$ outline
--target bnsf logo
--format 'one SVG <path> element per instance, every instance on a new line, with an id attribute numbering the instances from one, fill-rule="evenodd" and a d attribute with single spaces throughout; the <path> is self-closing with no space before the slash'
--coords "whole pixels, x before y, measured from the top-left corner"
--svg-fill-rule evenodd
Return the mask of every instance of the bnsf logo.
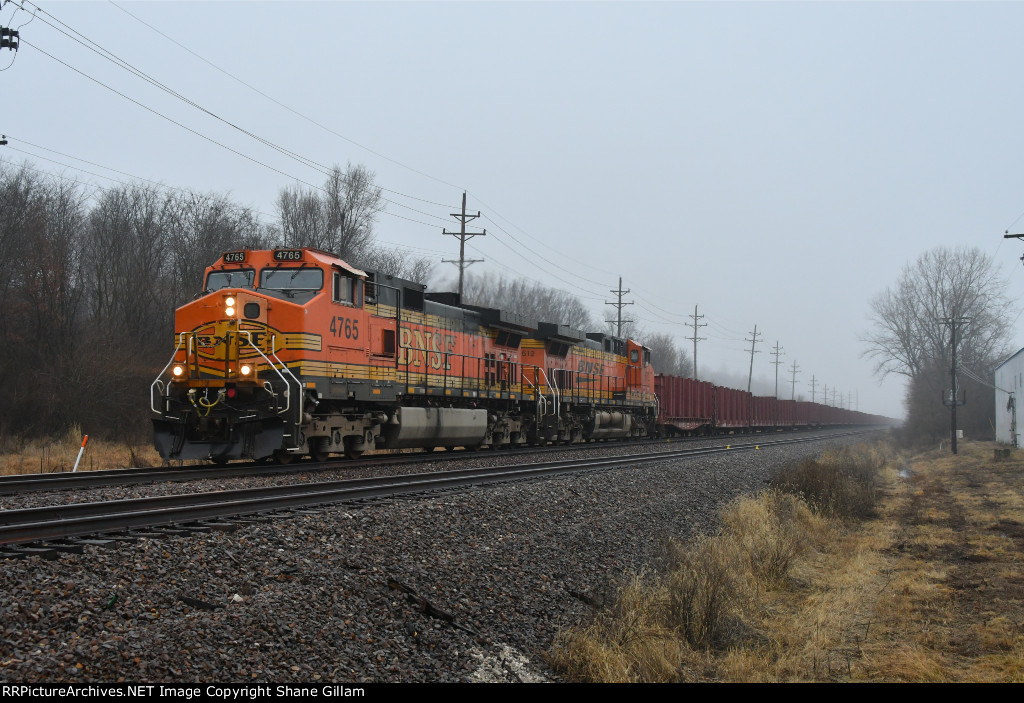
<path id="1" fill-rule="evenodd" d="M 456 352 L 456 340 L 454 335 L 444 333 L 437 329 L 410 329 L 404 326 L 400 332 L 400 352 L 398 361 L 399 365 L 409 365 L 415 368 L 427 367 L 437 370 L 443 368 L 451 370 L 452 357 L 446 355 Z"/>
<path id="2" fill-rule="evenodd" d="M 602 363 L 584 360 L 580 360 L 578 364 L 577 372 L 580 373 L 602 375 L 604 372 Z"/>
<path id="3" fill-rule="evenodd" d="M 251 337 L 253 344 L 265 354 L 275 353 L 283 347 L 283 335 L 275 329 L 257 322 L 245 322 L 241 324 L 240 330 L 234 329 L 230 322 L 222 321 L 197 327 L 193 332 L 199 357 L 208 360 L 224 360 L 230 333 L 230 344 L 239 346 L 238 359 L 246 359 L 260 357 L 259 353 L 248 343 L 247 338 Z M 274 345 L 271 349 L 271 340 L 274 340 Z"/>

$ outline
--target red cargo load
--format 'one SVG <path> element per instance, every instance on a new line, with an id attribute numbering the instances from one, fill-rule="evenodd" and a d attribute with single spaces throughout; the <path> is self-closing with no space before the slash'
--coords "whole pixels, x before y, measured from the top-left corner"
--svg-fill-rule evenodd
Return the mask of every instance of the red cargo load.
<path id="1" fill-rule="evenodd" d="M 777 400 L 773 397 L 753 397 L 752 402 L 752 415 L 751 426 L 756 427 L 772 427 L 775 425 L 776 407 Z"/>
<path id="2" fill-rule="evenodd" d="M 795 424 L 798 426 L 811 426 L 817 424 L 817 404 L 806 401 L 795 401 Z"/>
<path id="3" fill-rule="evenodd" d="M 778 400 L 778 414 L 776 420 L 776 425 L 782 427 L 793 427 L 796 423 L 797 413 L 796 400 Z"/>
<path id="4" fill-rule="evenodd" d="M 746 428 L 750 426 L 750 409 L 752 394 L 745 391 L 715 386 L 716 403 L 715 426 L 719 428 Z"/>
<path id="5" fill-rule="evenodd" d="M 714 417 L 714 384 L 687 378 L 660 374 L 655 377 L 655 389 L 659 402 L 659 415 L 658 424 L 669 426 L 684 431 L 693 431 L 703 427 L 711 427 Z"/>

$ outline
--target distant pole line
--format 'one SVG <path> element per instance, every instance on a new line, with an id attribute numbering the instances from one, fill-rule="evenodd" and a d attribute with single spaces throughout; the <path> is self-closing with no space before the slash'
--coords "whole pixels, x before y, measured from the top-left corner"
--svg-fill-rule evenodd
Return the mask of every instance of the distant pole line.
<path id="1" fill-rule="evenodd" d="M 801 370 L 797 365 L 797 361 L 793 360 L 791 368 L 792 380 L 791 395 L 791 399 L 795 401 L 795 389 L 796 377 L 797 373 Z"/>
<path id="2" fill-rule="evenodd" d="M 467 196 L 465 190 L 462 197 L 461 213 L 449 213 L 460 222 L 460 232 L 449 232 L 443 228 L 443 235 L 449 235 L 458 237 L 460 241 L 460 256 L 458 260 L 441 259 L 443 263 L 455 263 L 459 269 L 458 295 L 461 303 L 464 290 L 464 271 L 469 265 L 484 261 L 480 259 L 465 259 L 465 242 L 475 236 L 486 236 L 486 228 L 481 232 L 466 232 L 467 223 L 482 216 L 479 210 L 474 216 L 466 212 Z"/>
<path id="3" fill-rule="evenodd" d="M 698 315 L 698 306 L 695 304 L 694 313 L 688 316 L 694 321 L 684 323 L 685 325 L 693 328 L 693 334 L 692 338 L 693 344 L 693 378 L 695 381 L 698 377 L 697 366 L 697 345 L 698 341 L 706 341 L 707 338 L 698 337 L 698 328 L 707 326 L 707 323 L 699 323 L 699 319 L 703 319 L 704 315 Z"/>
<path id="4" fill-rule="evenodd" d="M 775 398 L 778 399 L 778 379 L 779 365 L 782 363 L 780 358 L 785 350 L 780 348 L 778 339 L 773 351 L 769 352 L 775 357 L 775 361 L 771 362 L 775 367 Z"/>
<path id="5" fill-rule="evenodd" d="M 609 291 L 617 296 L 617 302 L 605 302 L 606 305 L 610 305 L 616 307 L 617 311 L 616 328 L 616 336 L 621 338 L 622 334 L 622 326 L 623 322 L 631 323 L 633 320 L 622 320 L 622 308 L 627 305 L 633 305 L 635 302 L 623 302 L 622 297 L 626 294 L 630 293 L 630 289 L 622 290 L 622 278 L 619 276 L 619 284 L 617 290 Z M 609 324 L 614 321 L 608 320 Z"/>
<path id="6" fill-rule="evenodd" d="M 755 349 L 758 338 L 761 334 L 757 332 L 757 325 L 755 324 L 751 339 L 743 340 L 751 343 L 751 348 L 750 352 L 751 356 L 750 363 L 750 368 L 748 376 L 748 394 L 751 390 L 752 378 L 752 370 L 754 354 L 760 352 L 756 352 Z"/>
<path id="7" fill-rule="evenodd" d="M 812 404 L 816 399 L 815 392 L 817 381 L 816 377 L 812 375 L 812 378 L 810 382 L 812 394 Z"/>

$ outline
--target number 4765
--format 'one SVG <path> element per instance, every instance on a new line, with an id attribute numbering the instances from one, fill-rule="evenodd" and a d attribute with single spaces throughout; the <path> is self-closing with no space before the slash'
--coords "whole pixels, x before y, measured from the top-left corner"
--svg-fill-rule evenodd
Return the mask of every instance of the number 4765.
<path id="1" fill-rule="evenodd" d="M 357 340 L 359 335 L 358 326 L 358 319 L 347 318 L 339 316 L 332 317 L 330 328 L 331 333 L 337 337 L 343 336 L 348 339 Z"/>

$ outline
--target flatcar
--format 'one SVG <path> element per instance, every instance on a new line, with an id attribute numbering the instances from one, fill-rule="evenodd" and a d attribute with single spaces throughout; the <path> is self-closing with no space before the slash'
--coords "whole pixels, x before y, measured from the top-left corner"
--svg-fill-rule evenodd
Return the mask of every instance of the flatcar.
<path id="1" fill-rule="evenodd" d="M 165 459 L 273 459 L 285 463 L 306 454 L 320 460 L 338 452 L 353 458 L 372 448 L 492 447 L 652 436 L 657 432 L 658 407 L 650 349 L 632 340 L 573 329 L 563 324 L 533 320 L 514 312 L 463 304 L 456 293 L 429 293 L 423 284 L 360 269 L 325 251 L 300 248 L 228 251 L 205 271 L 202 295 L 175 311 L 174 352 L 151 386 L 155 446 Z"/>

